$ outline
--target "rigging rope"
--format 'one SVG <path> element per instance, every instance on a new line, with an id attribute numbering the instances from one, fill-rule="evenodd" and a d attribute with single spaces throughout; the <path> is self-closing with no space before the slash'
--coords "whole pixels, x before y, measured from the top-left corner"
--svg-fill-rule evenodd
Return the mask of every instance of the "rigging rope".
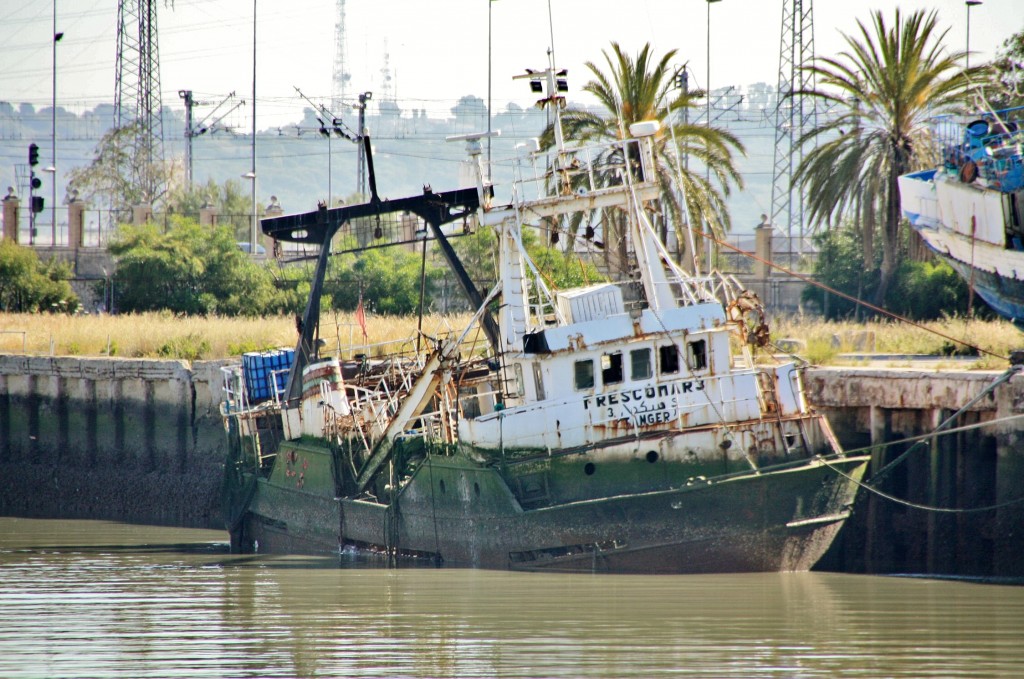
<path id="1" fill-rule="evenodd" d="M 1009 360 L 1008 357 L 995 353 L 960 339 L 950 336 L 880 307 L 842 292 L 813 279 L 774 262 L 744 250 L 725 241 L 718 239 L 713 233 L 709 233 L 690 225 L 684 225 L 687 229 L 735 252 L 785 273 L 806 283 L 883 315 L 910 325 L 981 353 L 1003 360 Z"/>

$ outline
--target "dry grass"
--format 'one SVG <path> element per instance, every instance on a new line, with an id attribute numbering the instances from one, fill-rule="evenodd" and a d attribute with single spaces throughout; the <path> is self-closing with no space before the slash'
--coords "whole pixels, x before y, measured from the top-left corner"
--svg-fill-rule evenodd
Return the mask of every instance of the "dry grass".
<path id="1" fill-rule="evenodd" d="M 1024 334 L 1008 321 L 984 321 L 961 318 L 954 318 L 921 323 L 921 328 L 893 321 L 835 322 L 795 317 L 776 319 L 772 324 L 772 339 L 794 338 L 804 342 L 803 356 L 815 364 L 849 364 L 863 359 L 844 357 L 843 354 L 926 355 L 938 357 L 970 356 L 977 355 L 978 359 L 968 366 L 961 361 L 955 362 L 959 367 L 971 367 L 985 369 L 1005 367 L 1007 358 L 1012 350 L 1024 348 Z M 963 343 L 980 348 L 976 353 Z M 895 365 L 900 359 L 893 359 Z"/>
<path id="2" fill-rule="evenodd" d="M 0 313 L 0 353 L 15 353 L 94 356 L 107 355 L 133 357 L 223 358 L 257 350 L 295 345 L 296 333 L 294 318 L 285 316 L 255 319 L 178 317 L 165 313 L 111 316 L 86 316 L 7 314 Z M 942 357 L 956 353 L 962 346 L 920 328 L 888 322 L 832 322 L 803 318 L 779 318 L 772 321 L 772 339 L 795 338 L 802 342 L 796 352 L 815 364 L 855 364 L 857 360 L 842 357 L 845 353 L 924 354 Z M 987 357 L 984 353 L 968 367 L 957 361 L 958 367 L 1001 368 L 1011 350 L 1024 347 L 1024 335 L 1009 322 L 952 319 L 923 324 L 949 337 L 976 345 L 1000 358 Z M 368 347 L 361 350 L 374 356 L 406 342 L 415 343 L 417 321 L 415 317 L 367 316 Z M 360 329 L 352 313 L 326 314 L 320 330 L 331 349 L 364 344 Z M 447 316 L 433 315 L 424 318 L 424 332 L 435 337 L 462 328 L 469 319 L 468 315 Z"/>
<path id="3" fill-rule="evenodd" d="M 180 317 L 167 313 L 151 313 L 136 315 L 84 315 L 12 314 L 0 313 L 0 353 L 25 353 L 39 355 L 60 355 L 142 357 L 164 357 L 203 359 L 237 356 L 248 351 L 294 346 L 297 336 L 294 318 L 289 316 L 261 318 Z M 367 315 L 368 353 L 380 353 L 372 345 L 415 337 L 417 325 L 416 317 L 392 317 Z M 321 325 L 321 334 L 331 346 L 341 345 L 364 344 L 362 333 L 352 313 L 326 314 Z M 459 328 L 468 321 L 468 316 L 435 316 L 424 318 L 423 331 L 432 335 L 442 334 L 448 329 Z"/>

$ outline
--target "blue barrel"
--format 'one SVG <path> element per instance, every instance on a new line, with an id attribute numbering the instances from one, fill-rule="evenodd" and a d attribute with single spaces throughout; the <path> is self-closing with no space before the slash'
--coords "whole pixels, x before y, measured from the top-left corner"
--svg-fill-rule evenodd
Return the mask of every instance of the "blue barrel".
<path id="1" fill-rule="evenodd" d="M 283 348 L 275 350 L 260 352 L 248 352 L 242 355 L 243 376 L 246 387 L 247 396 L 250 403 L 259 403 L 273 397 L 275 382 L 279 392 L 285 388 L 287 381 L 287 371 L 290 367 L 294 358 L 294 350 L 289 348 Z"/>

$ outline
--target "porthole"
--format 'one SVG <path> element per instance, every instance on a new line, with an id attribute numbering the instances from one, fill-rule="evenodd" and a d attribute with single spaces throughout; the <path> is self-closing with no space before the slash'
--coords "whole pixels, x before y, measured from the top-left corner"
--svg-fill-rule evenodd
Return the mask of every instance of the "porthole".
<path id="1" fill-rule="evenodd" d="M 596 470 L 594 463 L 589 462 L 584 465 L 584 473 L 589 476 L 594 474 Z"/>
<path id="2" fill-rule="evenodd" d="M 646 460 L 650 463 L 654 463 L 658 461 L 659 455 L 657 451 L 651 450 L 646 453 Z"/>

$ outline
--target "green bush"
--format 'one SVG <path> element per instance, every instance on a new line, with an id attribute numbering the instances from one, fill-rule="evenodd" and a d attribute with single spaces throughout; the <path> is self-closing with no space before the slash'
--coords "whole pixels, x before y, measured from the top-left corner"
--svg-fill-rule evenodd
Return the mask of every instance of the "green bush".
<path id="1" fill-rule="evenodd" d="M 79 300 L 72 290 L 69 281 L 72 276 L 70 265 L 52 259 L 43 263 L 32 249 L 20 246 L 9 240 L 1 240 L 0 245 L 0 309 L 9 312 L 76 312 L 80 305 Z"/>
<path id="2" fill-rule="evenodd" d="M 885 299 L 885 310 L 915 320 L 930 320 L 967 314 L 969 286 L 949 265 L 940 260 L 916 261 L 904 259 L 894 275 Z M 876 247 L 874 260 L 869 266 L 865 264 L 859 234 L 847 227 L 816 235 L 815 242 L 819 248 L 819 254 L 814 270 L 816 280 L 824 285 L 857 299 L 866 301 L 872 299 L 880 281 L 881 252 Z M 828 320 L 838 320 L 856 317 L 862 318 L 874 315 L 872 311 L 853 302 L 814 286 L 810 286 L 802 292 L 802 301 L 814 303 Z M 973 304 L 975 312 L 991 318 L 991 311 L 983 301 L 976 296 Z"/>
<path id="3" fill-rule="evenodd" d="M 967 284 L 949 265 L 939 261 L 923 262 L 905 260 L 901 263 L 886 297 L 886 306 L 888 310 L 915 320 L 931 320 L 949 316 L 958 316 L 966 313 L 969 292 Z"/>
<path id="4" fill-rule="evenodd" d="M 228 343 L 227 347 L 228 355 L 233 356 L 240 356 L 246 353 L 268 351 L 274 348 L 264 343 L 259 343 L 251 339 L 246 339 L 236 343 Z"/>
<path id="5" fill-rule="evenodd" d="M 879 266 L 882 254 L 877 250 L 875 259 L 870 266 L 865 266 L 860 235 L 850 228 L 839 228 L 816 234 L 813 239 L 820 251 L 814 266 L 814 277 L 819 283 L 857 299 L 868 300 L 872 298 L 880 280 Z M 827 320 L 838 320 L 852 317 L 865 312 L 854 302 L 831 293 L 817 286 L 807 286 L 801 296 L 802 302 L 813 303 L 820 310 Z"/>
<path id="6" fill-rule="evenodd" d="M 258 316 L 279 311 L 283 305 L 271 271 L 267 266 L 255 262 L 238 248 L 230 226 L 202 227 L 193 220 L 177 216 L 171 218 L 166 233 L 151 223 L 140 226 L 122 225 L 108 248 L 118 261 L 113 283 L 115 291 L 115 308 L 122 312 L 139 312 L 163 310 L 188 315 Z"/>
<path id="7" fill-rule="evenodd" d="M 166 358 L 175 358 L 189 360 L 200 360 L 209 354 L 211 347 L 210 342 L 197 333 L 190 333 L 186 335 L 171 338 L 157 349 L 157 355 Z"/>

